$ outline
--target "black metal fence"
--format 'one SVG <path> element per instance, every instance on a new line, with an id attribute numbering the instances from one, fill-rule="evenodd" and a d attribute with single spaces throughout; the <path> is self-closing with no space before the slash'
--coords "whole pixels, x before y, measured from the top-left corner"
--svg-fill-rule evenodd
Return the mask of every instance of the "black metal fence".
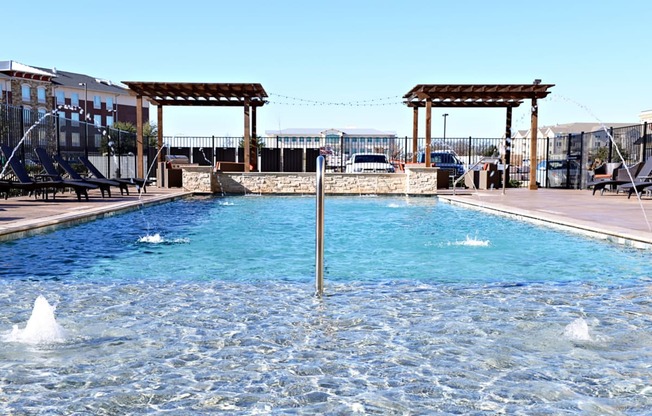
<path id="1" fill-rule="evenodd" d="M 567 188 L 583 188 L 589 178 L 589 166 L 597 157 L 606 162 L 623 161 L 628 165 L 652 157 L 652 127 L 646 123 L 620 128 L 605 128 L 598 131 L 537 139 L 537 166 L 530 167 L 530 138 L 512 137 L 507 150 L 508 157 L 509 187 L 528 186 L 530 168 L 537 169 L 536 179 L 540 186 L 555 186 Z M 33 151 L 34 147 L 44 147 L 52 153 L 62 154 L 73 162 L 80 155 L 89 156 L 107 176 L 133 176 L 136 171 L 136 134 L 64 118 L 61 113 L 44 113 L 0 104 L 0 143 L 18 148 L 19 157 L 28 164 L 38 164 Z M 325 155 L 327 169 L 331 171 L 346 171 L 347 162 L 354 153 L 383 153 L 398 170 L 413 160 L 413 145 L 411 137 L 291 137 L 276 136 L 251 138 L 250 164 L 253 171 L 270 172 L 315 172 L 315 161 L 318 155 Z M 244 162 L 244 141 L 242 137 L 221 137 L 215 136 L 193 137 L 180 137 L 164 136 L 164 148 L 159 150 L 151 139 L 144 142 L 145 169 L 152 176 L 156 175 L 156 153 L 186 155 L 193 164 L 212 166 L 217 161 Z M 444 151 L 454 153 L 467 169 L 479 169 L 486 158 L 499 159 L 506 149 L 504 138 L 468 138 L 432 138 L 430 148 L 432 152 Z M 417 150 L 424 153 L 426 144 L 424 137 L 417 140 Z"/>
<path id="2" fill-rule="evenodd" d="M 62 155 L 72 162 L 78 164 L 78 156 L 88 156 L 106 176 L 135 176 L 136 168 L 136 133 L 118 130 L 110 127 L 97 126 L 92 123 L 63 117 L 64 112 L 44 112 L 7 105 L 0 105 L 0 143 L 16 149 L 16 156 L 31 170 L 36 170 L 39 164 L 34 149 L 40 147 L 47 149 L 49 153 Z M 144 146 L 145 161 L 154 161 L 157 150 L 149 141 L 145 141 Z M 156 166 L 154 162 L 151 176 L 155 175 Z"/>

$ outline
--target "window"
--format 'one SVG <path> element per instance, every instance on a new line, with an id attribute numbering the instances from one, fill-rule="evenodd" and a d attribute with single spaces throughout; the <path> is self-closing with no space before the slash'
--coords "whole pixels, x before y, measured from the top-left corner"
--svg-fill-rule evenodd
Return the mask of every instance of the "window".
<path id="1" fill-rule="evenodd" d="M 107 116 L 106 119 L 106 126 L 110 127 L 113 126 L 114 122 L 114 120 L 113 116 Z"/>
<path id="2" fill-rule="evenodd" d="M 97 109 L 101 109 L 101 97 L 97 95 L 95 95 L 93 100 L 94 108 Z"/>
<path id="3" fill-rule="evenodd" d="M 72 138 L 71 145 L 74 147 L 80 147 L 80 133 L 72 133 Z"/>
<path id="4" fill-rule="evenodd" d="M 78 107 L 79 105 L 79 94 L 77 93 L 72 93 L 71 96 L 71 105 L 74 106 Z"/>
<path id="5" fill-rule="evenodd" d="M 95 134 L 94 137 L 94 147 L 98 149 L 100 149 L 99 148 L 101 144 L 102 135 L 100 134 Z"/>
<path id="6" fill-rule="evenodd" d="M 79 114 L 75 112 L 74 111 L 71 115 L 72 125 L 74 127 L 78 127 L 79 125 Z"/>
<path id="7" fill-rule="evenodd" d="M 66 134 L 64 131 L 60 131 L 59 134 L 59 144 L 62 146 L 66 146 Z"/>
<path id="8" fill-rule="evenodd" d="M 56 91 L 56 95 L 55 93 L 56 99 L 56 104 L 59 105 L 65 105 L 65 95 L 64 91 Z"/>
<path id="9" fill-rule="evenodd" d="M 0 100 L 4 99 L 3 98 L 3 87 L 0 83 Z"/>
<path id="10" fill-rule="evenodd" d="M 38 110 L 38 115 L 39 119 L 45 116 L 45 115 L 47 111 L 45 108 L 41 107 L 39 107 Z"/>
<path id="11" fill-rule="evenodd" d="M 38 87 L 37 90 L 37 98 L 39 103 L 45 103 L 46 101 L 46 91 L 45 87 Z"/>
<path id="12" fill-rule="evenodd" d="M 113 110 L 113 98 L 111 97 L 107 97 L 106 102 L 106 109 L 109 111 Z"/>
<path id="13" fill-rule="evenodd" d="M 22 101 L 25 102 L 29 102 L 31 97 L 31 87 L 28 85 L 22 85 L 21 89 L 22 95 Z"/>
<path id="14" fill-rule="evenodd" d="M 101 127 L 101 115 L 94 115 L 93 119 L 94 121 L 94 125 L 97 127 Z"/>

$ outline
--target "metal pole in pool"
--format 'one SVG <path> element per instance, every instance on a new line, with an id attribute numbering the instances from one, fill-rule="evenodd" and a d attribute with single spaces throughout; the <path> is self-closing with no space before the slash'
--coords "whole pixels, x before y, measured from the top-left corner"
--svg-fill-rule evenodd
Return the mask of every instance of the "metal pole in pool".
<path id="1" fill-rule="evenodd" d="M 317 156 L 316 167 L 316 250 L 316 295 L 322 297 L 324 285 L 323 278 L 324 264 L 324 197 L 325 193 L 324 190 L 325 162 L 324 156 Z"/>

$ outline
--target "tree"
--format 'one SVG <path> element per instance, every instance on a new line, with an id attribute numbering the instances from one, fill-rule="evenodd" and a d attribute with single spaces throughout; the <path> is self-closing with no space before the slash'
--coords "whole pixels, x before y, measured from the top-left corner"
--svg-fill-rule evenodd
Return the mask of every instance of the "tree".
<path id="1" fill-rule="evenodd" d="M 111 150 L 118 154 L 123 154 L 131 152 L 135 152 L 136 146 L 137 130 L 136 126 L 129 122 L 117 122 L 111 127 L 103 130 L 103 136 L 101 144 L 101 150 L 104 154 L 109 152 L 109 147 L 108 143 L 112 142 Z M 143 141 L 146 146 L 152 147 L 156 147 L 158 143 L 158 132 L 157 125 L 153 123 L 143 125 Z"/>

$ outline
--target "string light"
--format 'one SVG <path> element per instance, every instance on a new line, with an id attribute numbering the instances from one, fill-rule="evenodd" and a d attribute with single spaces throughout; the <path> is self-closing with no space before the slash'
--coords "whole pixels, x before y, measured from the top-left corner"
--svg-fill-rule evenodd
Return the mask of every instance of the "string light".
<path id="1" fill-rule="evenodd" d="M 388 106 L 395 105 L 405 106 L 401 96 L 392 96 L 370 99 L 350 101 L 338 101 L 340 102 L 308 99 L 284 95 L 282 94 L 270 93 L 269 97 L 278 97 L 278 99 L 273 99 L 266 101 L 270 104 L 288 105 L 297 106 L 333 106 L 356 107 Z"/>

